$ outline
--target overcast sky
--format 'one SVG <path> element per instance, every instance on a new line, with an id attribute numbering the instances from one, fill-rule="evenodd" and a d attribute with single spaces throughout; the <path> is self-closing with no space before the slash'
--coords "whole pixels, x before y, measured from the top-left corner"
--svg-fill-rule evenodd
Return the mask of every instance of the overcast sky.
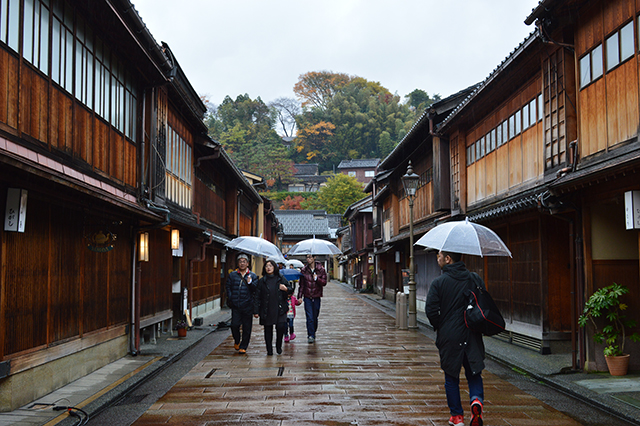
<path id="1" fill-rule="evenodd" d="M 535 28 L 523 23 L 539 0 L 221 0 L 132 0 L 142 19 L 158 42 L 164 41 L 169 45 L 195 90 L 215 104 L 220 104 L 226 95 L 233 97 L 246 93 L 252 98 L 260 97 L 267 103 L 279 97 L 294 97 L 293 88 L 300 75 L 310 71 L 328 71 L 345 73 L 378 82 L 391 91 L 403 97 L 417 88 L 445 97 L 485 79 Z"/>

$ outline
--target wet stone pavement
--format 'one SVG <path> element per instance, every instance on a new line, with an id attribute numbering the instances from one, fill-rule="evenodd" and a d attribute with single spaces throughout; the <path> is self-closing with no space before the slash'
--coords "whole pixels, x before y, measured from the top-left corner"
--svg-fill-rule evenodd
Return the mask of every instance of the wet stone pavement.
<path id="1" fill-rule="evenodd" d="M 165 424 L 188 425 L 296 425 L 447 425 L 449 417 L 444 390 L 444 378 L 439 366 L 439 357 L 434 342 L 420 332 L 396 329 L 394 319 L 336 283 L 328 283 L 323 297 L 316 344 L 307 343 L 303 308 L 299 309 L 295 324 L 297 337 L 293 342 L 283 343 L 283 355 L 267 356 L 261 327 L 255 319 L 251 343 L 245 356 L 234 350 L 231 336 L 207 356 L 135 422 L 136 426 Z M 485 388 L 484 425 L 579 425 L 575 421 L 485 370 L 483 374 Z M 463 401 L 467 401 L 466 382 L 461 378 Z M 469 413 L 465 411 L 465 424 L 469 422 Z"/>

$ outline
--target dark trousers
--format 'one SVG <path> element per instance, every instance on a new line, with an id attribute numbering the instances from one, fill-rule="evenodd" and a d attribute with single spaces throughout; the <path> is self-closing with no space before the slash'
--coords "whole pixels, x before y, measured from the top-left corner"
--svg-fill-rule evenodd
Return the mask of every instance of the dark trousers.
<path id="1" fill-rule="evenodd" d="M 286 321 L 287 327 L 285 330 L 285 335 L 295 334 L 294 333 L 294 318 L 287 318 L 287 323 Z"/>
<path id="2" fill-rule="evenodd" d="M 279 354 L 282 350 L 282 346 L 283 338 L 287 328 L 287 322 L 282 322 L 275 325 L 276 331 L 276 349 Z M 264 337 L 266 345 L 267 353 L 272 355 L 273 351 L 273 325 L 264 325 Z"/>
<path id="3" fill-rule="evenodd" d="M 240 344 L 240 349 L 247 349 L 250 340 L 253 322 L 253 314 L 249 313 L 245 313 L 236 309 L 232 309 L 231 331 L 235 344 Z M 242 333 L 241 335 L 240 328 L 242 325 Z"/>
<path id="4" fill-rule="evenodd" d="M 320 310 L 321 304 L 321 298 L 310 298 L 304 297 L 304 303 L 306 318 L 307 333 L 309 338 L 310 337 L 316 338 L 315 337 L 318 326 L 318 318 Z"/>
<path id="5" fill-rule="evenodd" d="M 463 415 L 463 410 L 461 400 L 459 385 L 459 377 L 452 376 L 445 373 L 445 389 L 448 405 L 452 416 L 459 415 Z M 483 390 L 483 382 L 481 373 L 473 375 L 469 362 L 465 353 L 463 361 L 463 364 L 469 389 L 470 403 L 475 399 L 477 399 L 481 402 L 483 402 L 484 393 Z"/>

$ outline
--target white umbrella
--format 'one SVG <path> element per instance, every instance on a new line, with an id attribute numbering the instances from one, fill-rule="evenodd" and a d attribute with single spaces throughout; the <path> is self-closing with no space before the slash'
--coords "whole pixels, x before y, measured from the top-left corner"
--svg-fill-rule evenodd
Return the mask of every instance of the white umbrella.
<path id="1" fill-rule="evenodd" d="M 227 248 L 252 255 L 261 256 L 275 261 L 278 263 L 283 263 L 286 261 L 279 248 L 269 241 L 259 237 L 251 236 L 242 236 L 234 239 L 225 245 Z"/>
<path id="2" fill-rule="evenodd" d="M 297 259 L 288 259 L 285 263 L 285 264 L 288 268 L 291 264 L 292 265 L 295 267 L 293 268 L 303 268 L 304 266 L 303 262 Z"/>
<path id="3" fill-rule="evenodd" d="M 454 221 L 441 224 L 432 229 L 419 239 L 415 244 L 442 251 L 483 256 L 511 256 L 511 253 L 505 244 L 495 232 L 485 226 L 471 222 L 466 219 L 463 221 Z"/>
<path id="4" fill-rule="evenodd" d="M 341 252 L 335 244 L 325 240 L 312 238 L 312 239 L 303 240 L 294 245 L 287 253 L 289 255 L 301 256 L 310 254 L 313 255 L 327 255 L 332 256 L 341 254 Z"/>

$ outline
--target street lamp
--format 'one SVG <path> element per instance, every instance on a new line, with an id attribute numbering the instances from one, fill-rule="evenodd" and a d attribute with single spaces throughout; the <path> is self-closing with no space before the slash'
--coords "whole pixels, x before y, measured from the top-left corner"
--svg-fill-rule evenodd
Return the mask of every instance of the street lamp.
<path id="1" fill-rule="evenodd" d="M 417 328 L 416 288 L 414 269 L 413 224 L 413 204 L 419 182 L 419 176 L 413 172 L 411 161 L 409 160 L 406 174 L 401 177 L 406 195 L 409 200 L 410 219 L 409 221 L 410 231 L 409 229 L 410 246 L 409 285 L 409 296 L 408 319 L 408 328 L 413 329 Z"/>
<path id="2" fill-rule="evenodd" d="M 277 236 L 279 243 L 279 249 L 282 250 L 283 238 L 284 234 L 283 227 L 282 223 L 279 223 L 278 226 Z"/>

